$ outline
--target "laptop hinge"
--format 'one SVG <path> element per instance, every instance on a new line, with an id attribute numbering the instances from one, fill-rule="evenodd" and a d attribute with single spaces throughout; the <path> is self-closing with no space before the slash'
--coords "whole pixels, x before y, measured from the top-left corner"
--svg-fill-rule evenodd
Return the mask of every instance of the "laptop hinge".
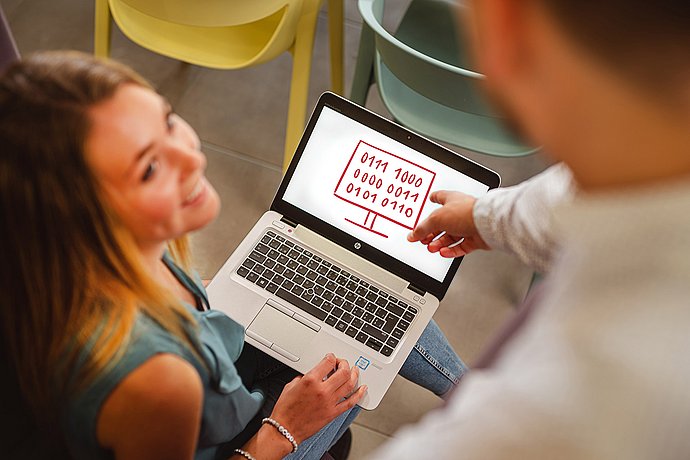
<path id="1" fill-rule="evenodd" d="M 283 216 L 280 220 L 290 226 L 294 228 L 295 226 L 296 228 L 298 224 Z"/>
<path id="2" fill-rule="evenodd" d="M 409 289 L 418 294 L 423 297 L 426 293 L 426 291 L 420 288 L 413 285 L 414 284 L 409 284 L 408 287 Z"/>

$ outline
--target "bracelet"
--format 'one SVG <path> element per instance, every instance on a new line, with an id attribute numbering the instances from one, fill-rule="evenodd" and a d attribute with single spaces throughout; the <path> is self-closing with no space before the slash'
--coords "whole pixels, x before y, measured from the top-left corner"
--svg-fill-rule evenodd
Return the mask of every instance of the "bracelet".
<path id="1" fill-rule="evenodd" d="M 262 420 L 262 424 L 267 423 L 275 427 L 279 432 L 283 436 L 293 445 L 292 453 L 296 452 L 298 448 L 298 444 L 294 438 L 287 429 L 274 419 L 268 417 L 263 419 Z"/>
<path id="2" fill-rule="evenodd" d="M 248 460 L 256 460 L 252 455 L 245 451 L 241 449 L 234 449 L 234 453 L 238 454 L 242 456 Z"/>

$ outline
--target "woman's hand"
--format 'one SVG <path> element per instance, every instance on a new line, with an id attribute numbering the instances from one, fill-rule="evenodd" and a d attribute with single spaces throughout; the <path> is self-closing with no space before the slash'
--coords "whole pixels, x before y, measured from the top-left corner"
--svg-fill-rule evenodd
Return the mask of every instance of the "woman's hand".
<path id="1" fill-rule="evenodd" d="M 297 377 L 285 386 L 273 410 L 271 417 L 280 423 L 294 436 L 295 440 L 299 443 L 316 433 L 324 426 L 341 414 L 353 407 L 362 397 L 367 388 L 366 386 L 357 387 L 359 371 L 357 367 L 351 368 L 346 360 L 336 358 L 333 354 L 329 354 L 310 371 L 303 376 Z"/>
<path id="2" fill-rule="evenodd" d="M 474 222 L 473 209 L 476 198 L 460 192 L 448 191 L 436 191 L 429 196 L 431 201 L 442 205 L 442 207 L 434 211 L 408 235 L 408 241 L 412 242 L 419 241 L 423 244 L 427 245 L 430 252 L 439 252 L 441 256 L 451 258 L 463 256 L 477 249 L 490 249 L 486 243 L 479 234 Z"/>

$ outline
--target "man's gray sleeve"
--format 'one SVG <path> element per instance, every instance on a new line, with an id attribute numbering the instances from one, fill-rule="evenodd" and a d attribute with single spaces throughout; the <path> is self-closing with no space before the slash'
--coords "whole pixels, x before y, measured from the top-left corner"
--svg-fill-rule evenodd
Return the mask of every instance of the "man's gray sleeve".
<path id="1" fill-rule="evenodd" d="M 474 220 L 480 235 L 492 249 L 499 249 L 512 253 L 537 272 L 544 273 L 550 269 L 558 244 L 551 219 L 553 207 L 571 199 L 576 188 L 570 171 L 564 164 L 557 164 L 528 180 L 517 185 L 493 190 L 476 201 L 473 211 Z"/>

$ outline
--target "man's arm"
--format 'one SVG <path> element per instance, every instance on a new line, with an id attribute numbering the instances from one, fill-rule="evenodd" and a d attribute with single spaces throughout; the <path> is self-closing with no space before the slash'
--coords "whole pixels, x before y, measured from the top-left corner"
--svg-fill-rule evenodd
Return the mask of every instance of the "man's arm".
<path id="1" fill-rule="evenodd" d="M 442 205 L 414 229 L 408 237 L 409 242 L 419 241 L 427 246 L 431 252 L 439 252 L 442 257 L 459 257 L 478 249 L 500 249 L 514 254 L 536 271 L 545 272 L 550 268 L 558 244 L 551 220 L 553 208 L 563 202 L 571 199 L 575 188 L 570 171 L 563 164 L 550 167 L 540 174 L 515 186 L 493 190 L 478 199 L 460 192 L 436 191 L 430 197 L 431 201 Z"/>
<path id="2" fill-rule="evenodd" d="M 563 164 L 556 164 L 534 177 L 515 186 L 494 190 L 476 201 L 473 211 L 474 221 L 479 233 L 490 248 L 503 250 L 514 254 L 525 263 L 542 274 L 550 269 L 558 243 L 551 220 L 553 208 L 572 198 L 575 188 L 570 170 Z"/>

